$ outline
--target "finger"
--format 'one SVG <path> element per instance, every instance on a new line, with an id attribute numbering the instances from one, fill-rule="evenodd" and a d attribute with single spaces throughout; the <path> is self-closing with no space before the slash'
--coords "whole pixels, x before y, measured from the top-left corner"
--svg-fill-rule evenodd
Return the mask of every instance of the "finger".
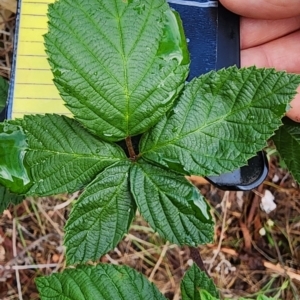
<path id="1" fill-rule="evenodd" d="M 285 19 L 273 20 L 269 20 L 246 18 L 241 18 L 240 27 L 241 49 L 244 49 L 256 46 L 273 40 L 286 35 L 299 29 L 300 29 L 300 14 L 299 16 Z"/>
<path id="2" fill-rule="evenodd" d="M 291 108 L 287 113 L 286 115 L 293 120 L 297 122 L 300 122 L 300 86 L 297 90 L 298 93 L 291 103 L 291 105 L 290 103 Z"/>
<path id="3" fill-rule="evenodd" d="M 238 14 L 246 17 L 264 19 L 276 19 L 287 18 L 299 15 L 300 13 L 300 7 L 299 0 L 250 0 L 246 1 L 236 0 L 220 0 L 223 5 L 230 10 Z"/>
<path id="4" fill-rule="evenodd" d="M 283 37 L 261 45 L 243 50 L 241 52 L 241 66 L 248 66 L 255 65 L 258 67 L 273 67 L 279 70 L 284 70 L 288 72 L 300 74 L 300 30 Z"/>

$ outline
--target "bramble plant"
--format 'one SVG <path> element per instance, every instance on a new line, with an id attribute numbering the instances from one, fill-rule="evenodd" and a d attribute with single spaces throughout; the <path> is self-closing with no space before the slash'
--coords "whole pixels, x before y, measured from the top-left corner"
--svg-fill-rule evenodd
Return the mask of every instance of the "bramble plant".
<path id="1" fill-rule="evenodd" d="M 101 264 L 93 266 L 83 263 L 97 260 L 115 247 L 128 230 L 137 210 L 160 236 L 178 245 L 196 246 L 213 240 L 214 224 L 206 201 L 199 191 L 184 177 L 192 174 L 204 176 L 219 175 L 245 165 L 249 159 L 265 146 L 267 141 L 282 124 L 281 120 L 295 94 L 300 81 L 300 76 L 270 69 L 244 68 L 233 67 L 207 73 L 186 84 L 190 61 L 183 29 L 179 15 L 170 9 L 165 0 L 127 0 L 101 1 L 60 0 L 49 6 L 49 31 L 45 36 L 45 45 L 56 86 L 74 118 L 51 114 L 26 116 L 22 119 L 6 121 L 0 124 L 0 181 L 3 191 L 9 195 L 2 199 L 2 206 L 10 204 L 15 194 L 22 195 L 45 196 L 84 189 L 72 209 L 66 225 L 64 241 L 67 265 L 78 265 L 59 274 L 38 278 L 36 282 L 42 299 L 166 299 L 153 284 L 136 271 L 124 266 Z M 218 291 L 205 273 L 194 264 L 184 276 L 181 286 L 182 300 L 207 299 L 219 299 Z M 278 146 L 287 136 L 277 135 Z"/>

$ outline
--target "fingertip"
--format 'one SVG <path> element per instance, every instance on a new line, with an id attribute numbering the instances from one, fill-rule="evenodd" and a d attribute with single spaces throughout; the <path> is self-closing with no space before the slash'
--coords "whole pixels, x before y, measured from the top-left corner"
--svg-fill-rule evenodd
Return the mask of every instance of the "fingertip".
<path id="1" fill-rule="evenodd" d="M 233 12 L 239 15 L 244 15 L 240 12 L 242 11 L 241 6 L 239 2 L 240 1 L 230 0 L 220 0 L 220 2 L 224 7 Z M 246 6 L 246 4 L 242 4 L 242 8 L 244 6 Z"/>
<path id="2" fill-rule="evenodd" d="M 300 9 L 299 0 L 281 1 L 283 0 L 250 0 L 246 1 L 234 0 L 220 0 L 223 6 L 235 13 L 239 15 L 251 18 L 262 19 L 276 19 L 287 18 L 296 16 L 300 15 Z"/>

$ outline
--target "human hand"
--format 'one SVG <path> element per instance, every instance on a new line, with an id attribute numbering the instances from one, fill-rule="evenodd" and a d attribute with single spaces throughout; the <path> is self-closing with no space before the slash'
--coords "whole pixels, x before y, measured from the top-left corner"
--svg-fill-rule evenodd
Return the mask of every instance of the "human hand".
<path id="1" fill-rule="evenodd" d="M 278 70 L 284 70 L 288 72 L 300 74 L 300 0 L 250 0 L 246 1 L 236 0 L 220 0 L 221 3 L 228 9 L 242 16 L 240 28 L 241 44 L 241 66 L 244 67 L 255 65 L 258 67 L 273 67 Z M 300 122 L 300 87 L 298 87 L 298 93 L 291 103 L 291 108 L 286 115 L 295 121 Z"/>

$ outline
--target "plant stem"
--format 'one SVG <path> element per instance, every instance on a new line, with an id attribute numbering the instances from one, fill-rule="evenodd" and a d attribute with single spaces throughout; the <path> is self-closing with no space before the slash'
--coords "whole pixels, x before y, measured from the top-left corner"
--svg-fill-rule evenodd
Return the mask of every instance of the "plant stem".
<path id="1" fill-rule="evenodd" d="M 198 248 L 193 247 L 189 247 L 190 252 L 190 256 L 199 268 L 206 273 L 208 277 L 210 277 L 204 265 L 203 261 L 199 252 Z"/>
<path id="2" fill-rule="evenodd" d="M 130 136 L 125 139 L 125 140 L 129 155 L 131 160 L 135 161 L 136 160 L 136 156 L 133 146 L 132 141 Z"/>

